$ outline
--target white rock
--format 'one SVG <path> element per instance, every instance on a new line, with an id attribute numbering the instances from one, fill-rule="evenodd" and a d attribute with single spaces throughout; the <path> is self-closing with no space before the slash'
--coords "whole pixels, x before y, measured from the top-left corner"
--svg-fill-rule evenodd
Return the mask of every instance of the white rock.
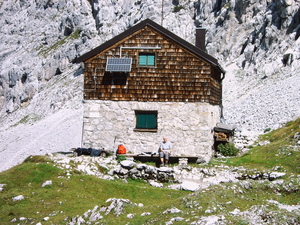
<path id="1" fill-rule="evenodd" d="M 131 219 L 134 218 L 134 214 L 129 214 L 128 213 L 127 218 Z"/>
<path id="2" fill-rule="evenodd" d="M 238 215 L 240 212 L 240 210 L 239 209 L 235 209 L 231 212 L 230 213 L 234 215 Z"/>
<path id="3" fill-rule="evenodd" d="M 42 187 L 49 186 L 47 185 L 52 185 L 52 180 L 49 180 L 45 181 L 42 185 Z"/>
<path id="4" fill-rule="evenodd" d="M 180 210 L 175 207 L 174 208 L 168 209 L 167 210 L 163 212 L 163 214 L 174 213 L 179 213 L 182 211 Z"/>
<path id="5" fill-rule="evenodd" d="M 180 189 L 183 190 L 194 191 L 198 191 L 200 189 L 200 185 L 194 182 L 186 181 L 185 181 L 180 185 Z"/>
<path id="6" fill-rule="evenodd" d="M 175 171 L 171 168 L 167 167 L 161 167 L 156 170 L 159 172 L 171 173 Z"/>
<path id="7" fill-rule="evenodd" d="M 277 179 L 286 175 L 286 173 L 282 172 L 271 172 L 269 175 L 269 179 L 272 180 Z"/>
<path id="8" fill-rule="evenodd" d="M 128 169 L 132 169 L 136 164 L 135 162 L 128 160 L 124 160 L 120 162 L 121 166 L 124 168 Z"/>
<path id="9" fill-rule="evenodd" d="M 12 200 L 15 201 L 20 201 L 24 199 L 24 196 L 22 195 L 18 195 L 20 196 L 13 197 Z"/>
<path id="10" fill-rule="evenodd" d="M 175 222 L 182 221 L 185 219 L 181 217 L 174 217 L 176 218 L 172 218 L 171 221 L 177 221 Z"/>
<path id="11" fill-rule="evenodd" d="M 163 187 L 163 184 L 153 181 L 152 181 L 148 183 L 151 184 L 149 185 L 156 187 Z"/>
<path id="12" fill-rule="evenodd" d="M 197 224 L 210 225 L 212 225 L 217 224 L 220 218 L 218 216 L 212 215 L 213 216 L 201 217 L 202 218 L 197 221 Z"/>

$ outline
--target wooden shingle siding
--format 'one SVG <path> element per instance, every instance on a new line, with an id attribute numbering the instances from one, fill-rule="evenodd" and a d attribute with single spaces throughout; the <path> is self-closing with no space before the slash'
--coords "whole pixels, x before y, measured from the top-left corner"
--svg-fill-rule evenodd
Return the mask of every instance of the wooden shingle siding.
<path id="1" fill-rule="evenodd" d="M 85 61 L 84 94 L 85 99 L 111 100 L 122 101 L 172 101 L 177 102 L 181 101 L 186 102 L 207 102 L 213 104 L 220 104 L 221 94 L 221 73 L 215 69 L 207 62 L 168 38 L 157 32 L 150 27 L 147 26 L 142 29 L 129 36 L 116 44 Z M 150 47 L 160 46 L 162 49 L 122 49 L 122 57 L 126 56 L 133 59 L 131 72 L 127 73 L 126 85 L 118 85 L 104 84 L 104 74 L 108 72 L 105 71 L 107 58 L 112 57 L 120 58 L 120 47 L 135 47 L 138 46 L 152 46 Z M 155 66 L 138 66 L 138 57 L 140 52 L 155 54 Z"/>

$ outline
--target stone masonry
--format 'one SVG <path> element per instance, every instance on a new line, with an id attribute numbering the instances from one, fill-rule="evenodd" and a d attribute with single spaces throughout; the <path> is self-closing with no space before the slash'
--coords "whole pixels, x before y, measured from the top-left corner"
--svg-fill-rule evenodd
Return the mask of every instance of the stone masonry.
<path id="1" fill-rule="evenodd" d="M 133 101 L 129 102 L 123 101 L 110 101 L 90 100 L 84 102 L 83 138 L 82 143 L 83 147 L 101 148 L 116 151 L 117 145 L 122 144 L 126 146 L 128 152 L 136 154 L 143 152 L 156 152 L 163 137 L 166 136 L 173 143 L 174 155 L 188 155 L 201 156 L 208 162 L 212 155 L 213 136 L 212 129 L 219 121 L 220 115 L 219 106 L 215 106 L 205 103 L 160 102 L 143 102 Z M 158 110 L 158 116 L 157 120 L 158 126 L 157 132 L 142 132 L 134 131 L 135 125 L 135 110 Z"/>

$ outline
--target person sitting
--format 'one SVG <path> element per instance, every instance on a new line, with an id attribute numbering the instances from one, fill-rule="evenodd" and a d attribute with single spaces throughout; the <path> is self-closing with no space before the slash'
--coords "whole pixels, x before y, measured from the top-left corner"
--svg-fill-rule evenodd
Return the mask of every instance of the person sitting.
<path id="1" fill-rule="evenodd" d="M 165 165 L 167 166 L 169 162 L 169 158 L 172 151 L 172 146 L 171 141 L 170 143 L 166 137 L 164 137 L 162 142 L 161 143 L 159 147 L 159 154 L 161 162 L 161 165 L 159 166 L 165 166 Z"/>

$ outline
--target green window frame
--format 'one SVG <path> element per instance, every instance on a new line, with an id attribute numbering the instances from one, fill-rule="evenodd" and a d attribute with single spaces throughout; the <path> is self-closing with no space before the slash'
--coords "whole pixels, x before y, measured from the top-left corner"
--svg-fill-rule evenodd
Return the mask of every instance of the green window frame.
<path id="1" fill-rule="evenodd" d="M 155 66 L 155 54 L 153 53 L 140 53 L 139 56 L 139 66 Z"/>
<path id="2" fill-rule="evenodd" d="M 135 129 L 141 131 L 156 131 L 157 129 L 157 111 L 141 111 L 137 110 L 139 111 L 135 111 L 136 119 L 136 125 Z"/>

